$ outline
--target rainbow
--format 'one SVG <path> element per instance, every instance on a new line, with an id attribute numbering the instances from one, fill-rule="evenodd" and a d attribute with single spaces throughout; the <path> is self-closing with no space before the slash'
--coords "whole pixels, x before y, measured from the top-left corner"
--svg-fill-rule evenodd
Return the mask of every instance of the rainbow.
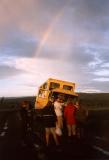
<path id="1" fill-rule="evenodd" d="M 63 14 L 66 6 L 65 4 L 64 6 L 58 13 L 57 15 L 56 13 L 56 15 L 53 19 L 51 23 L 49 25 L 46 31 L 45 32 L 43 37 L 40 43 L 35 55 L 36 57 L 40 54 L 41 50 L 49 37 L 51 34 L 56 23 L 59 21 Z"/>

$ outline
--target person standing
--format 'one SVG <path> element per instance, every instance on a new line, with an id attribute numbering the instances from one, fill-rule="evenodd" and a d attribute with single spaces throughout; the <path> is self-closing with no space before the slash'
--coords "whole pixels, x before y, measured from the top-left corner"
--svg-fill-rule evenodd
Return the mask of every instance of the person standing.
<path id="1" fill-rule="evenodd" d="M 57 145 L 59 145 L 58 139 L 55 131 L 56 129 L 56 117 L 53 105 L 51 101 L 49 101 L 47 105 L 43 110 L 43 121 L 45 129 L 45 135 L 46 145 L 47 147 L 50 143 L 50 135 L 52 135 L 55 143 L 57 147 Z"/>
<path id="2" fill-rule="evenodd" d="M 22 134 L 20 135 L 23 137 L 21 137 L 24 145 L 26 142 L 27 135 L 28 131 L 28 113 L 29 105 L 28 101 L 24 100 L 26 101 L 22 101 L 20 107 L 21 123 L 21 130 Z"/>
<path id="3" fill-rule="evenodd" d="M 86 108 L 85 104 L 82 104 L 81 100 L 79 103 L 79 107 L 77 111 L 76 110 L 76 115 L 77 129 L 77 134 L 78 138 L 82 138 L 86 137 L 85 132 L 86 134 L 85 130 L 87 125 L 88 111 L 87 106 Z"/>
<path id="4" fill-rule="evenodd" d="M 68 137 L 75 136 L 76 136 L 76 121 L 75 114 L 77 109 L 72 100 L 72 98 L 69 98 L 66 105 L 64 109 L 64 115 L 65 121 L 67 128 Z"/>
<path id="5" fill-rule="evenodd" d="M 56 128 L 56 132 L 60 137 L 62 135 L 63 121 L 63 103 L 62 99 L 58 97 L 54 103 L 54 109 L 57 117 Z"/>

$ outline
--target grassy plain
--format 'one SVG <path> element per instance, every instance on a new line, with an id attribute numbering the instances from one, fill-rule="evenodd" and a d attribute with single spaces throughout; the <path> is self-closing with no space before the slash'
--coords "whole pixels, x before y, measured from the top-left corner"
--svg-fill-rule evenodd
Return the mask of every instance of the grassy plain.
<path id="1" fill-rule="evenodd" d="M 79 95 L 79 100 L 81 100 L 82 104 L 88 108 L 89 109 L 104 109 L 102 110 L 107 109 L 109 109 L 109 93 L 78 93 Z M 26 100 L 30 101 L 33 106 L 34 106 L 35 101 L 35 97 L 29 96 L 31 97 L 26 97 L 27 96 L 23 97 L 8 97 L 10 98 L 4 97 L 5 98 L 1 97 L 0 100 L 0 108 L 12 108 L 19 105 L 21 101 Z"/>
<path id="2" fill-rule="evenodd" d="M 109 139 L 109 105 L 109 93 L 78 93 L 79 95 L 79 99 L 86 108 L 87 106 L 87 108 L 89 112 L 89 117 L 87 122 L 88 124 L 89 130 L 89 134 L 90 132 L 92 136 L 92 131 L 94 135 L 95 138 L 95 136 L 106 137 L 104 138 Z M 35 97 L 18 97 L 2 98 L 1 96 L 0 101 L 0 114 L 2 118 L 3 116 L 3 110 L 9 110 L 7 111 L 14 109 L 18 109 L 21 102 L 21 101 L 26 100 L 28 100 L 32 105 L 34 109 Z"/>

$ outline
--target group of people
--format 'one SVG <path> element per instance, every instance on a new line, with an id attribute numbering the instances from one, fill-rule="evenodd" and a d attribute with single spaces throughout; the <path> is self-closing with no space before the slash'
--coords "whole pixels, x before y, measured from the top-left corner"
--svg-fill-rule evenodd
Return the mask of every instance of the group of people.
<path id="1" fill-rule="evenodd" d="M 63 134 L 64 129 L 66 128 L 67 132 L 67 135 L 68 139 L 69 139 L 78 135 L 80 136 L 82 132 L 83 135 L 82 126 L 80 119 L 83 120 L 84 118 L 84 121 L 87 115 L 88 115 L 86 111 L 85 112 L 84 116 L 81 117 L 82 114 L 80 113 L 84 111 L 77 102 L 75 104 L 75 102 L 70 96 L 67 100 L 67 102 L 64 102 L 63 98 L 58 96 L 54 101 L 54 98 L 50 98 L 50 99 L 47 105 L 42 109 L 41 110 L 43 121 L 44 132 L 45 132 L 44 134 L 46 146 L 50 146 L 49 145 L 51 141 L 51 134 L 52 136 L 54 141 L 56 145 L 56 146 L 60 145 L 61 138 Z M 32 107 L 28 101 L 23 101 L 21 104 L 21 113 L 22 123 L 23 139 L 25 139 L 25 138 L 29 128 L 30 129 L 32 133 L 33 127 L 33 112 Z M 77 114 L 78 112 L 78 116 Z"/>
<path id="2" fill-rule="evenodd" d="M 44 109 L 43 116 L 45 131 L 45 137 L 46 145 L 48 146 L 50 142 L 50 135 L 52 135 L 56 145 L 58 145 L 60 144 L 59 137 L 61 137 L 63 133 L 63 127 L 65 127 L 66 125 L 67 131 L 67 135 L 69 138 L 74 137 L 78 134 L 76 133 L 79 132 L 78 136 L 79 135 L 80 137 L 80 131 L 81 133 L 80 126 L 78 129 L 77 122 L 78 124 L 76 117 L 77 110 L 80 110 L 80 108 L 79 104 L 72 100 L 72 98 L 68 98 L 67 102 L 65 104 L 61 97 L 58 97 L 54 102 L 53 99 L 50 100 L 48 104 Z"/>

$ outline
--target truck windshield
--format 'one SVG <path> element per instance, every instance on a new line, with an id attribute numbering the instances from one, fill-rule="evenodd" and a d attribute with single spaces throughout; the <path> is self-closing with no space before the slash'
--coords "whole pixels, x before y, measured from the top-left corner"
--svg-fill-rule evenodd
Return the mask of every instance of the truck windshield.
<path id="1" fill-rule="evenodd" d="M 53 89 L 61 87 L 60 86 L 60 84 L 59 83 L 51 82 L 50 85 L 50 89 Z"/>

